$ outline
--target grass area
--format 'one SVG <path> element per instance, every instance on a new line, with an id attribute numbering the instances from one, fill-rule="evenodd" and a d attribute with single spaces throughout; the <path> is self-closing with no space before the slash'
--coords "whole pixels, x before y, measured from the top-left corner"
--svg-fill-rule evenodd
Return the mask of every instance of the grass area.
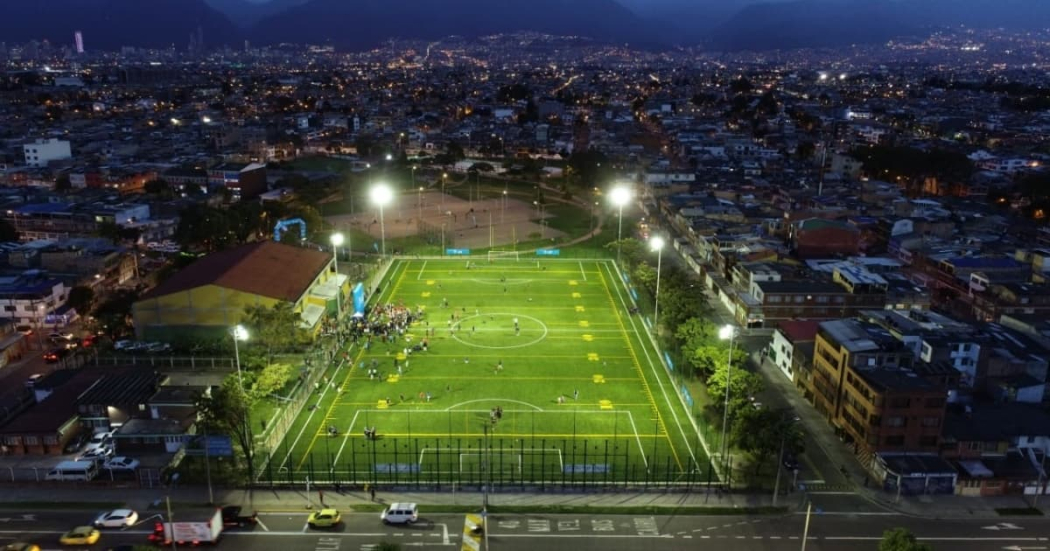
<path id="1" fill-rule="evenodd" d="M 1033 507 L 1020 507 L 1016 508 L 996 508 L 996 513 L 1002 516 L 1042 516 L 1043 514 L 1040 509 Z"/>
<path id="2" fill-rule="evenodd" d="M 488 478 L 507 484 L 532 482 L 587 483 L 706 481 L 708 463 L 695 434 L 639 318 L 627 314 L 628 298 L 609 261 L 525 260 L 486 261 L 474 257 L 474 268 L 467 269 L 467 260 L 395 260 L 378 301 L 426 311 L 426 317 L 407 331 L 412 343 L 419 343 L 430 329 L 429 350 L 404 357 L 405 340 L 352 351 L 353 369 L 343 365 L 329 373 L 340 387 L 319 393 L 315 409 L 306 408 L 277 450 L 264 475 L 276 481 L 337 479 L 350 484 L 368 481 L 397 482 L 477 483 Z M 382 379 L 371 380 L 361 363 L 378 366 Z M 365 427 L 375 427 L 380 438 L 371 441 L 361 435 Z M 501 406 L 502 418 L 494 422 L 489 412 Z M 327 436 L 328 427 L 336 427 L 339 436 Z M 393 365 L 396 357 L 403 370 L 400 376 Z"/>

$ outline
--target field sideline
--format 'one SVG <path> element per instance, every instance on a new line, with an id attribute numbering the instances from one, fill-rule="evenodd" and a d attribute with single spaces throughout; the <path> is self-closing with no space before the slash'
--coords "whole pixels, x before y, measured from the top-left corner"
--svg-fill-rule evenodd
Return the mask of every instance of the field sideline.
<path id="1" fill-rule="evenodd" d="M 658 480 L 699 482 L 713 478 L 704 447 L 638 315 L 628 313 L 633 304 L 611 261 L 598 260 L 464 259 L 395 259 L 371 306 L 392 304 L 423 315 L 390 341 L 358 339 L 325 375 L 330 382 L 317 391 L 314 405 L 305 408 L 267 464 L 263 478 L 291 482 L 303 479 L 340 481 L 470 483 L 490 479 L 508 483 L 571 479 L 581 482 Z M 377 438 L 367 438 L 363 431 L 373 427 Z"/>

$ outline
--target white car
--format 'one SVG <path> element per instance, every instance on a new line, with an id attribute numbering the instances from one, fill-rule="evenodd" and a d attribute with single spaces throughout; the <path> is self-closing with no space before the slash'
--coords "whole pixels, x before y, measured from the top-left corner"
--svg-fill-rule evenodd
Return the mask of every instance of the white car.
<path id="1" fill-rule="evenodd" d="M 138 513 L 129 509 L 118 509 L 109 512 L 100 514 L 94 521 L 94 526 L 98 528 L 123 528 L 133 526 L 138 520 Z"/>
<path id="2" fill-rule="evenodd" d="M 111 431 L 105 431 L 101 432 L 96 432 L 89 441 L 85 451 L 90 451 L 99 448 L 108 447 L 112 444 L 113 432 Z"/>
<path id="3" fill-rule="evenodd" d="M 117 456 L 110 459 L 104 464 L 104 468 L 110 470 L 132 471 L 138 468 L 140 463 L 139 460 L 123 456 Z"/>
<path id="4" fill-rule="evenodd" d="M 77 461 L 105 461 L 114 454 L 113 449 L 107 446 L 104 446 L 86 450 L 81 456 L 77 458 Z"/>
<path id="5" fill-rule="evenodd" d="M 119 340 L 114 343 L 114 350 L 126 350 L 132 347 L 135 343 L 135 341 L 129 340 Z"/>

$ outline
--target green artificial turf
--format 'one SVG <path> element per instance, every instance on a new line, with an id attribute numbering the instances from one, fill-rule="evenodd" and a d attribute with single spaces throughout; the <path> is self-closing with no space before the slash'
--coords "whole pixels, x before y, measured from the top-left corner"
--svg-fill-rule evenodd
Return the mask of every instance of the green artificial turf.
<path id="1" fill-rule="evenodd" d="M 709 461 L 639 316 L 629 314 L 630 298 L 611 261 L 538 259 L 522 253 L 520 258 L 395 260 L 373 304 L 397 303 L 426 313 L 408 332 L 411 341 L 349 348 L 349 360 L 329 370 L 332 385 L 315 394 L 316 409 L 304 409 L 268 462 L 262 478 L 280 482 L 318 481 L 471 484 L 490 480 L 503 484 L 566 483 L 707 482 Z M 401 358 L 402 374 L 398 375 L 393 361 L 426 336 L 430 349 Z M 374 360 L 382 376 L 371 381 L 367 372 Z M 365 427 L 375 427 L 379 437 L 373 441 L 363 436 Z M 502 418 L 493 423 L 491 411 L 502 407 Z M 329 436 L 327 427 L 336 427 L 338 436 Z"/>

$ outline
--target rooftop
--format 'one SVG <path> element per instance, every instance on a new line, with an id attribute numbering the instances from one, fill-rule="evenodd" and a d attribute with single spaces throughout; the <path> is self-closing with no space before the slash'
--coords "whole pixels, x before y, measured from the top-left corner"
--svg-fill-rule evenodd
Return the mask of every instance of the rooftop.
<path id="1" fill-rule="evenodd" d="M 251 294 L 287 301 L 298 300 L 332 259 L 331 255 L 314 250 L 268 241 L 258 241 L 207 255 L 174 275 L 146 294 L 142 299 L 150 299 L 173 294 L 208 285 L 214 285 Z"/>

